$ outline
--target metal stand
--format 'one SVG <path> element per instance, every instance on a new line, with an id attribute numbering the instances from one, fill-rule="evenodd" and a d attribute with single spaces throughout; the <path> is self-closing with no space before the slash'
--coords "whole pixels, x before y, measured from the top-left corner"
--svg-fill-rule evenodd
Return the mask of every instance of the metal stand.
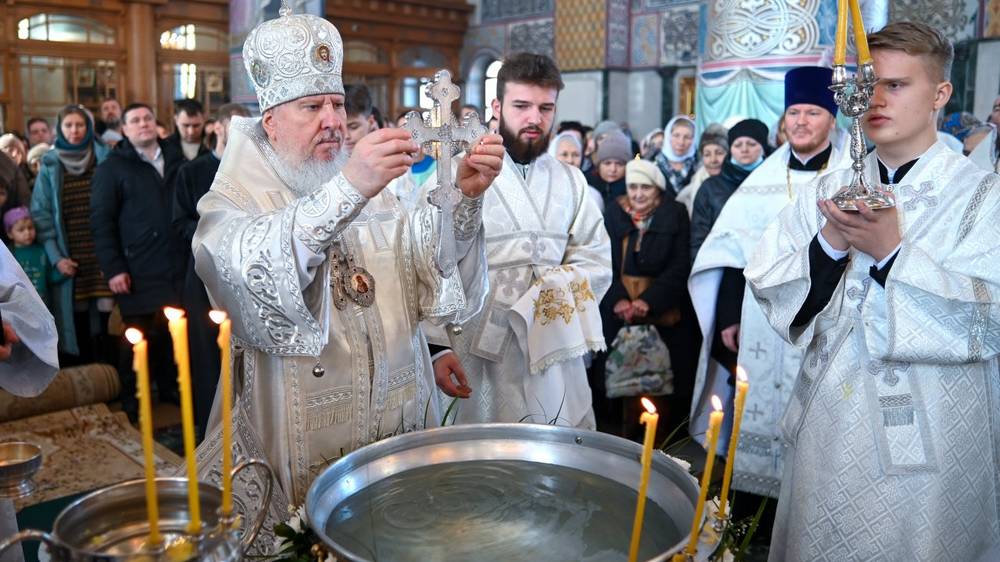
<path id="1" fill-rule="evenodd" d="M 869 109 L 875 86 L 878 80 L 871 61 L 859 65 L 858 69 L 853 81 L 849 79 L 844 65 L 836 65 L 833 70 L 833 82 L 830 88 L 834 93 L 836 102 L 841 112 L 852 119 L 850 145 L 853 175 L 850 185 L 844 187 L 832 197 L 832 201 L 843 211 L 858 211 L 857 202 L 863 202 L 869 209 L 882 209 L 896 206 L 894 200 L 881 188 L 871 186 L 865 174 L 864 160 L 867 155 L 860 119 Z"/>
<path id="2" fill-rule="evenodd" d="M 31 495 L 35 488 L 32 478 L 41 465 L 41 450 L 37 446 L 22 442 L 11 442 L 0 445 L 0 539 L 19 533 L 13 500 Z M 24 562 L 23 549 L 19 546 L 0 552 L 0 562 Z"/>

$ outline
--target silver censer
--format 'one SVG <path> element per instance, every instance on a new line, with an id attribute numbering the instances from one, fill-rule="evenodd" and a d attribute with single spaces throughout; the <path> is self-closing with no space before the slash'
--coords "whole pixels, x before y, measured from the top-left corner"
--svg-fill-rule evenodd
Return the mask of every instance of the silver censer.
<path id="1" fill-rule="evenodd" d="M 865 173 L 866 146 L 861 125 L 861 118 L 869 109 L 875 86 L 878 80 L 872 62 L 868 61 L 859 65 L 853 81 L 848 77 L 845 65 L 834 65 L 832 84 L 830 88 L 834 93 L 835 100 L 841 112 L 852 119 L 850 134 L 850 149 L 853 175 L 850 185 L 844 187 L 832 197 L 832 201 L 843 211 L 857 211 L 857 202 L 863 202 L 869 209 L 882 209 L 896 206 L 894 200 L 882 188 L 872 186 Z"/>

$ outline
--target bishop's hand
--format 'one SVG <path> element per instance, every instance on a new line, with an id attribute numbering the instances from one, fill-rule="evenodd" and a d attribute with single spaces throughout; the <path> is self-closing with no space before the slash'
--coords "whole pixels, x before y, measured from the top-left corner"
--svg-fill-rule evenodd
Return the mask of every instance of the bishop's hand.
<path id="1" fill-rule="evenodd" d="M 470 145 L 465 157 L 460 160 L 457 169 L 456 184 L 465 196 L 471 198 L 476 198 L 483 194 L 501 172 L 505 149 L 501 136 L 494 134 L 487 134 Z"/>
<path id="2" fill-rule="evenodd" d="M 413 163 L 412 155 L 420 149 L 413 140 L 408 130 L 388 128 L 375 131 L 365 136 L 356 144 L 348 161 L 343 170 L 344 177 L 366 198 L 371 198 L 378 194 L 389 182 L 405 173 Z"/>

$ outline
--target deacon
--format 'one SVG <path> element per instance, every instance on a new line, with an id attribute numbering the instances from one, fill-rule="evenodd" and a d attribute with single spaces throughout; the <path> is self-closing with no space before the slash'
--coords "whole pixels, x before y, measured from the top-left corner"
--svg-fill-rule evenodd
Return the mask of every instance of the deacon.
<path id="1" fill-rule="evenodd" d="M 781 428 L 788 443 L 769 560 L 975 561 L 1000 559 L 1000 384 L 997 355 L 1000 350 L 1000 244 L 1000 177 L 981 168 L 935 139 L 935 117 L 951 96 L 952 45 L 939 31 L 923 23 L 896 22 L 868 36 L 878 82 L 862 127 L 876 148 L 866 159 L 866 172 L 895 195 L 895 207 L 873 211 L 860 202 L 858 212 L 842 212 L 829 199 L 852 179 L 850 170 L 837 170 L 811 185 L 768 228 L 745 269 L 748 282 L 770 324 L 789 342 L 806 350 Z"/>
<path id="2" fill-rule="evenodd" d="M 431 337 L 433 343 L 453 348 L 455 354 L 435 348 L 435 372 L 439 387 L 448 394 L 469 399 L 458 403 L 456 418 L 459 423 L 523 421 L 595 428 L 595 422 L 583 358 L 590 349 L 604 348 L 598 305 L 611 282 L 610 244 L 600 211 L 588 194 L 588 185 L 579 169 L 560 162 L 547 153 L 559 93 L 563 86 L 559 70 L 548 56 L 522 53 L 507 57 L 499 73 L 493 109 L 506 152 L 502 173 L 485 197 L 482 214 L 486 237 L 490 292 L 483 310 L 457 333 Z M 542 315 L 557 308 L 545 306 L 543 295 L 554 295 L 553 304 L 576 302 L 571 315 L 551 322 Z M 544 319 L 525 327 L 524 308 Z M 567 279 L 565 286 L 555 286 L 557 279 Z M 568 284 L 588 289 L 575 292 Z M 557 266 L 568 266 L 556 272 L 551 270 Z"/>
<path id="3" fill-rule="evenodd" d="M 343 151 L 346 118 L 341 68 L 343 53 L 341 37 L 332 23 L 313 15 L 291 15 L 286 3 L 279 18 L 262 23 L 250 32 L 242 51 L 263 115 L 261 119 L 232 118 L 226 149 L 211 189 L 197 205 L 200 220 L 192 242 L 197 269 L 215 306 L 230 313 L 238 352 L 234 354 L 237 395 L 234 406 L 236 454 L 266 457 L 279 481 L 265 533 L 287 517 L 287 505 L 301 505 L 312 479 L 336 458 L 386 436 L 422 428 L 440 417 L 431 403 L 432 367 L 419 322 L 461 323 L 478 310 L 485 296 L 486 276 L 481 223 L 482 194 L 501 170 L 503 150 L 500 137 L 486 136 L 474 142 L 470 155 L 458 162 L 456 182 L 463 194 L 455 211 L 455 230 L 440 235 L 457 237 L 458 269 L 447 279 L 440 278 L 432 257 L 439 240 L 439 210 L 424 206 L 407 215 L 384 186 L 410 166 L 417 147 L 405 129 L 378 130 L 357 141 L 349 158 Z M 220 455 L 220 425 L 212 426 L 198 450 L 199 468 L 209 477 L 217 480 Z M 261 482 L 253 481 L 236 486 L 236 501 L 246 508 L 260 503 Z M 270 545 L 272 541 L 263 535 L 257 544 Z"/>
<path id="4" fill-rule="evenodd" d="M 779 490 L 783 447 L 779 439 L 778 422 L 787 402 L 802 359 L 802 351 L 786 343 L 771 328 L 753 297 L 745 298 L 746 284 L 743 271 L 764 230 L 791 201 L 820 177 L 849 165 L 844 144 L 849 135 L 839 133 L 834 122 L 837 108 L 831 89 L 832 69 L 818 67 L 798 67 L 786 73 L 784 122 L 788 141 L 751 173 L 726 203 L 696 257 L 689 285 L 704 337 L 692 407 L 693 435 L 703 436 L 711 409 L 708 402 L 713 394 L 724 396 L 732 394 L 732 373 L 710 356 L 713 334 L 720 334 L 722 346 L 738 355 L 737 363 L 745 368 L 751 380 L 745 409 L 753 413 L 744 415 L 733 475 L 733 488 L 746 492 L 776 498 Z M 738 501 L 733 504 L 755 510 L 760 501 Z"/>

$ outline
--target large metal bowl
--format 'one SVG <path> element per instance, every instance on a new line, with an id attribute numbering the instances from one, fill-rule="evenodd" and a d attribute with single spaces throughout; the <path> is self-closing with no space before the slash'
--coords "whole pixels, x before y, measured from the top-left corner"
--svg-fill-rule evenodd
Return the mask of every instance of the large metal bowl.
<path id="1" fill-rule="evenodd" d="M 523 424 L 477 424 L 446 427 L 406 434 L 381 441 L 348 454 L 322 472 L 313 482 L 305 501 L 309 525 L 336 555 L 353 562 L 376 560 L 383 562 L 482 560 L 527 561 L 626 560 L 640 474 L 641 445 L 609 434 L 545 425 Z M 698 489 L 696 480 L 667 456 L 654 453 L 640 556 L 640 560 L 663 561 L 683 547 L 693 518 Z"/>

